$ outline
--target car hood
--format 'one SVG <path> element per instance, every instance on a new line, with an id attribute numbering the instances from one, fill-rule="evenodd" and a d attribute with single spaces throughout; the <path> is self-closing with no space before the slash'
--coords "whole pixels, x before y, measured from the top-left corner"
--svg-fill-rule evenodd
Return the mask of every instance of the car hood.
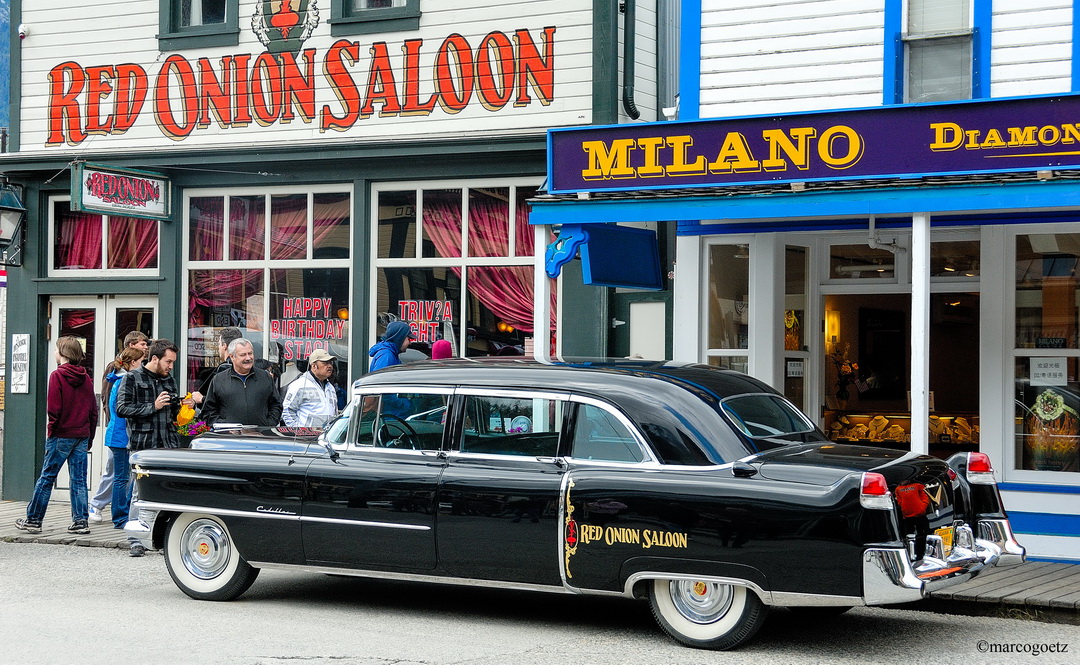
<path id="1" fill-rule="evenodd" d="M 192 441 L 191 448 L 205 450 L 263 451 L 284 452 L 300 452 L 320 444 L 318 438 L 323 429 L 315 428 L 262 427 L 242 426 L 231 429 L 224 429 L 199 436 Z"/>

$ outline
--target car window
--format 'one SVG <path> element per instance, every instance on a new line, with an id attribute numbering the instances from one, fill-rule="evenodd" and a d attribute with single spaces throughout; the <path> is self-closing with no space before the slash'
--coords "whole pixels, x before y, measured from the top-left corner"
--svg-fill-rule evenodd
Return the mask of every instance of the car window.
<path id="1" fill-rule="evenodd" d="M 644 460 L 644 454 L 635 436 L 614 414 L 602 408 L 589 404 L 578 404 L 570 455 L 577 459 L 620 462 L 640 462 Z"/>
<path id="2" fill-rule="evenodd" d="M 814 429 L 813 425 L 791 404 L 779 396 L 767 394 L 751 394 L 728 398 L 721 403 L 723 411 L 734 424 L 746 435 L 752 437 L 773 437 L 810 432 Z"/>
<path id="3" fill-rule="evenodd" d="M 559 437 L 565 404 L 561 399 L 471 396 L 466 396 L 464 425 L 460 448 L 461 452 L 474 453 L 545 457 L 555 457 L 558 451 Z"/>
<path id="4" fill-rule="evenodd" d="M 437 450 L 441 448 L 449 398 L 449 394 L 405 393 L 366 394 L 359 397 L 361 414 L 357 437 L 357 445 L 392 449 L 423 450 Z"/>
<path id="5" fill-rule="evenodd" d="M 323 441 L 336 445 L 345 443 L 348 430 L 355 402 L 350 402 L 338 417 L 332 421 L 325 429 L 322 435 Z"/>

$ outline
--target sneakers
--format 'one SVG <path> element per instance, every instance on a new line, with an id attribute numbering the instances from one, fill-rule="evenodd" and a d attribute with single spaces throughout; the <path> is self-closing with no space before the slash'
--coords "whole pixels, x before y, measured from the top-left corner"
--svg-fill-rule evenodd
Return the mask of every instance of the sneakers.
<path id="1" fill-rule="evenodd" d="M 143 545 L 139 544 L 133 544 L 130 549 L 129 556 L 134 557 L 141 557 L 145 555 L 146 549 Z"/>
<path id="2" fill-rule="evenodd" d="M 75 520 L 67 529 L 67 533 L 78 534 L 88 534 L 91 532 L 86 520 Z"/>
<path id="3" fill-rule="evenodd" d="M 89 514 L 89 521 L 92 522 L 99 523 L 103 521 L 103 517 L 100 509 L 96 509 L 91 507 Z"/>
<path id="4" fill-rule="evenodd" d="M 28 519 L 20 518 L 15 521 L 15 527 L 20 530 L 33 534 L 41 533 L 42 528 L 40 522 L 33 522 Z"/>

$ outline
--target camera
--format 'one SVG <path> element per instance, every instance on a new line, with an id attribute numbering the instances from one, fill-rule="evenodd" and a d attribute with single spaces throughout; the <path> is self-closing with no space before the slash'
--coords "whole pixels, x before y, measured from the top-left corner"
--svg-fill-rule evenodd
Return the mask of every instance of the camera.
<path id="1" fill-rule="evenodd" d="M 169 401 L 169 405 L 175 407 L 180 406 L 181 402 L 181 398 L 178 394 L 172 393 L 168 394 Z"/>

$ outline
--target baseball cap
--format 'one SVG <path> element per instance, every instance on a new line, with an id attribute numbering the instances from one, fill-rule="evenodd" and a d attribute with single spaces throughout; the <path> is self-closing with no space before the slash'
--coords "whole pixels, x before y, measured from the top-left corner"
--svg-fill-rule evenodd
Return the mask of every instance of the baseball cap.
<path id="1" fill-rule="evenodd" d="M 326 362 L 334 360 L 336 357 L 328 353 L 325 349 L 317 348 L 312 351 L 308 357 L 308 363 L 317 362 Z"/>

